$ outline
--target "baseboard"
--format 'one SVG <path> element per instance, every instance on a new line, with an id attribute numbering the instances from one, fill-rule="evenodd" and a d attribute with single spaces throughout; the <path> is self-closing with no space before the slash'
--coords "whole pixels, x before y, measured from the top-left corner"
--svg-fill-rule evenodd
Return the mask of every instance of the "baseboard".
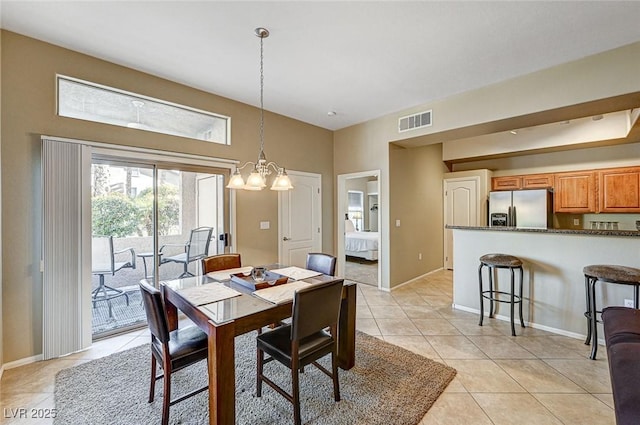
<path id="1" fill-rule="evenodd" d="M 525 321 L 525 325 L 535 329 L 538 329 L 563 336 L 569 337 L 575 339 L 586 339 L 586 335 L 568 331 L 531 322 Z M 457 310 L 465 311 L 479 315 L 479 309 L 471 308 L 454 304 L 452 304 L 452 307 Z M 510 316 L 496 315 L 493 317 L 502 321 L 510 322 Z M 605 339 L 598 339 L 598 344 L 604 346 L 605 344 Z M 517 322 L 515 326 L 519 326 Z"/>
<path id="2" fill-rule="evenodd" d="M 6 363 L 2 365 L 2 371 L 11 369 L 25 365 L 37 362 L 43 360 L 43 354 L 33 356 Z"/>
<path id="3" fill-rule="evenodd" d="M 411 283 L 428 276 L 435 273 L 443 270 L 442 266 L 440 268 L 430 271 L 422 275 L 418 276 L 400 284 L 395 286 L 389 290 L 386 292 L 390 292 L 396 289 Z"/>

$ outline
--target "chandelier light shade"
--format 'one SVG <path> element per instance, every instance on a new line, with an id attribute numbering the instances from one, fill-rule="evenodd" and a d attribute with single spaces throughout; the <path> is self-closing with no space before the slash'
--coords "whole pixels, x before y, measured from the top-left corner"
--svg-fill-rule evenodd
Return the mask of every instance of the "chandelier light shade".
<path id="1" fill-rule="evenodd" d="M 253 191 L 257 191 L 261 190 L 267 186 L 267 178 L 274 170 L 277 174 L 271 186 L 271 190 L 282 191 L 293 189 L 293 187 L 285 169 L 274 162 L 268 162 L 264 153 L 264 106 L 263 99 L 264 83 L 263 60 L 263 40 L 269 36 L 269 31 L 264 28 L 255 28 L 255 35 L 260 38 L 260 151 L 256 162 L 249 161 L 242 165 L 237 167 L 228 184 L 226 187 L 230 189 L 240 189 Z M 254 168 L 245 181 L 240 171 L 250 165 Z"/>

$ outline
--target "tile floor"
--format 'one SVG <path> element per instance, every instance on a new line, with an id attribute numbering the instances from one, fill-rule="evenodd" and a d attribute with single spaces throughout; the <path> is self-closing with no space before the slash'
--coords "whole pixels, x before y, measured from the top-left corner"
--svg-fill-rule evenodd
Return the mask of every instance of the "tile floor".
<path id="1" fill-rule="evenodd" d="M 581 341 L 530 328 L 517 329 L 518 337 L 511 337 L 508 323 L 491 319 L 482 327 L 477 326 L 477 315 L 451 309 L 452 273 L 444 271 L 435 273 L 386 294 L 366 284 L 358 287 L 357 329 L 458 369 L 458 375 L 422 420 L 420 425 L 445 424 L 581 424 L 615 424 L 611 391 L 605 350 L 599 350 L 599 360 L 588 360 L 589 348 Z M 51 424 L 51 419 L 12 418 L 12 413 L 23 407 L 28 414 L 44 412 L 54 407 L 53 388 L 55 373 L 61 369 L 149 342 L 148 330 L 140 330 L 98 342 L 89 350 L 60 359 L 36 363 L 5 371 L 0 384 L 0 424 Z"/>

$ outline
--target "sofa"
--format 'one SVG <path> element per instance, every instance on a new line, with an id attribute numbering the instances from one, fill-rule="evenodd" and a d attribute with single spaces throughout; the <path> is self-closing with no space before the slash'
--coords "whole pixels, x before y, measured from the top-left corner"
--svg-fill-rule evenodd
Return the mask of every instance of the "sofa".
<path id="1" fill-rule="evenodd" d="M 640 424 L 640 310 L 616 306 L 603 309 L 602 316 L 613 396 L 616 420 L 617 425 L 635 425 Z"/>

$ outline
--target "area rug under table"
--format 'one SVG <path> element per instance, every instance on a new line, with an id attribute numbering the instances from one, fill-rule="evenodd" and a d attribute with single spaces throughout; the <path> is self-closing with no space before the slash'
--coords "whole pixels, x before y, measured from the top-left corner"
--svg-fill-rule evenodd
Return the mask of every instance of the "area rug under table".
<path id="1" fill-rule="evenodd" d="M 342 401 L 334 403 L 331 380 L 313 366 L 306 367 L 300 379 L 302 423 L 315 424 L 417 425 L 456 374 L 454 369 L 358 331 L 356 339 L 356 366 L 348 371 L 338 370 Z M 55 380 L 55 403 L 58 415 L 53 423 L 61 425 L 120 424 L 156 424 L 160 422 L 162 406 L 162 381 L 157 381 L 155 402 L 147 403 L 150 369 L 150 355 L 149 344 L 138 347 L 60 371 Z M 265 384 L 261 398 L 255 397 L 255 340 L 256 332 L 236 337 L 236 424 L 292 424 L 293 417 L 291 404 Z M 208 391 L 198 395 L 172 406 L 170 412 L 170 424 L 208 424 Z M 172 393 L 175 397 L 207 384 L 206 361 L 172 374 Z M 291 386 L 289 370 L 275 361 L 265 365 L 265 374 L 289 391 Z"/>

